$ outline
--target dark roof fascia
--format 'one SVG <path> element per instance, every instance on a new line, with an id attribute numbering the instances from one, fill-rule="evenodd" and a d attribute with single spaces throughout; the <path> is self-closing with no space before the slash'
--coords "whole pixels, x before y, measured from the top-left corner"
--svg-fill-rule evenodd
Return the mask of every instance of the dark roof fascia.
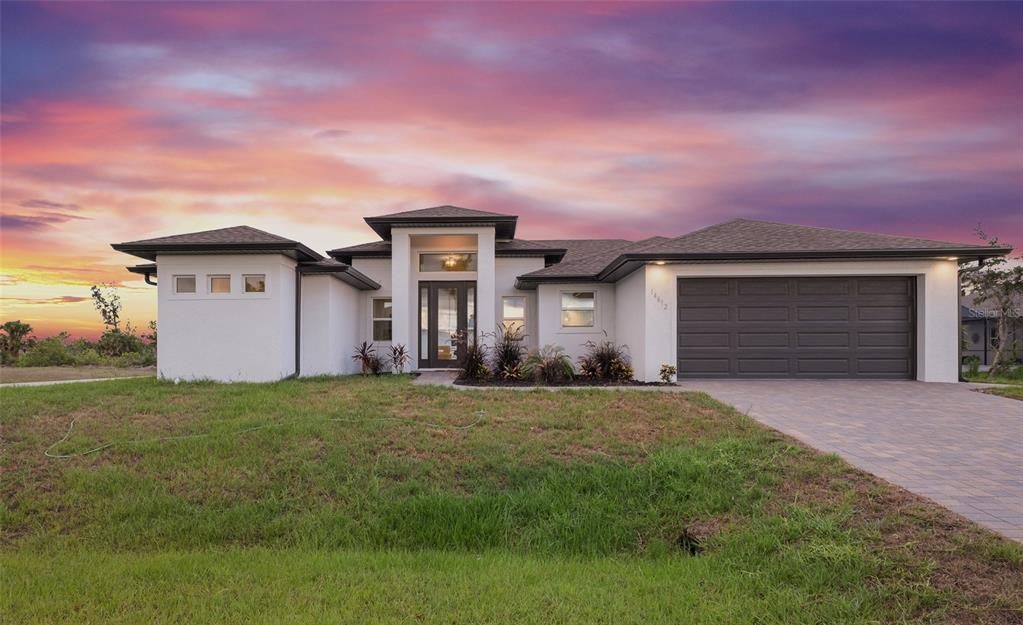
<path id="1" fill-rule="evenodd" d="M 632 272 L 634 268 L 621 271 L 626 264 L 642 264 L 653 261 L 760 261 L 783 260 L 795 261 L 802 260 L 886 260 L 915 258 L 926 259 L 954 257 L 960 261 L 978 260 L 1005 255 L 1012 251 L 1012 247 L 977 247 L 973 248 L 929 248 L 874 250 L 839 250 L 780 252 L 763 252 L 667 253 L 635 253 L 620 255 L 596 276 L 601 281 L 614 281 Z"/>
<path id="2" fill-rule="evenodd" d="M 961 262 L 1001 256 L 1012 252 L 1012 247 L 985 247 L 968 248 L 935 248 L 888 250 L 847 250 L 780 252 L 750 252 L 746 253 L 728 252 L 702 253 L 632 253 L 620 255 L 596 275 L 586 276 L 586 280 L 597 282 L 615 282 L 630 274 L 644 264 L 655 261 L 680 262 L 701 262 L 723 261 L 750 262 L 780 260 L 788 261 L 811 260 L 894 260 L 914 258 L 922 259 L 955 257 Z M 583 276 L 552 276 L 518 277 L 517 285 L 526 285 L 532 283 L 554 283 L 585 280 Z"/>
<path id="3" fill-rule="evenodd" d="M 143 264 L 125 267 L 129 272 L 141 275 L 157 275 L 157 267 L 156 263 L 149 263 L 147 264 Z"/>
<path id="4" fill-rule="evenodd" d="M 495 250 L 495 258 L 544 258 L 547 264 L 553 264 L 562 261 L 568 250 L 557 248 L 535 248 L 531 249 L 501 250 Z M 338 261 L 350 264 L 354 258 L 391 258 L 391 250 L 374 250 L 354 252 L 339 252 L 339 250 L 331 250 L 326 253 Z"/>
<path id="5" fill-rule="evenodd" d="M 381 288 L 380 284 L 348 265 L 328 266 L 309 264 L 305 265 L 301 264 L 297 267 L 300 274 L 307 275 L 332 275 L 338 279 L 360 290 L 377 290 Z"/>
<path id="6" fill-rule="evenodd" d="M 471 217 L 398 217 L 378 216 L 380 217 L 367 217 L 363 220 L 385 241 L 391 240 L 391 227 L 452 227 L 456 226 L 471 227 L 494 227 L 496 239 L 513 239 L 517 222 L 517 216 Z"/>
<path id="7" fill-rule="evenodd" d="M 519 290 L 535 290 L 540 283 L 566 284 L 575 283 L 595 283 L 600 281 L 593 275 L 567 275 L 565 276 L 549 276 L 535 277 L 517 276 L 515 284 L 515 288 Z"/>
<path id="8" fill-rule="evenodd" d="M 205 243 L 201 244 L 189 243 L 185 244 L 151 243 L 124 243 L 110 244 L 114 250 L 130 254 L 149 260 L 155 260 L 157 254 L 229 254 L 233 252 L 251 253 L 256 252 L 277 253 L 286 255 L 298 261 L 321 261 L 324 257 L 301 243 L 293 242 L 271 243 L 266 241 L 258 243 Z"/>

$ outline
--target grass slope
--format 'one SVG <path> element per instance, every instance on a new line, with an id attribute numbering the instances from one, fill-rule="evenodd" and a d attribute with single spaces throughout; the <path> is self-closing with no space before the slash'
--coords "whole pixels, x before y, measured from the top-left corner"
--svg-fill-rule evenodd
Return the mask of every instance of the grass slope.
<path id="1" fill-rule="evenodd" d="M 412 386 L 405 377 L 301 380 L 268 385 L 167 384 L 150 379 L 0 391 L 3 425 L 0 611 L 15 622 L 171 622 L 306 623 L 653 622 L 744 623 L 1013 622 L 1023 617 L 1022 549 L 928 503 L 795 443 L 700 394 L 593 390 L 554 392 L 466 391 Z M 115 442 L 99 452 L 65 459 L 47 458 L 42 452 L 65 435 L 72 420 L 75 428 L 50 453 L 71 454 Z M 679 545 L 698 538 L 704 551 L 694 557 Z"/>
<path id="2" fill-rule="evenodd" d="M 12 383 L 110 378 L 155 376 L 155 367 L 123 367 L 101 366 L 82 366 L 78 367 L 64 366 L 40 367 L 18 367 L 2 366 L 0 370 L 0 384 Z"/>

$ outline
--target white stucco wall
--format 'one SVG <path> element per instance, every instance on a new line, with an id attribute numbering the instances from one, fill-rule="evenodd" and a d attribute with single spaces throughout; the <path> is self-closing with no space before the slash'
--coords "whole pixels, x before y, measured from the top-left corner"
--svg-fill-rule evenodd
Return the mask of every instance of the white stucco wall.
<path id="1" fill-rule="evenodd" d="M 158 268 L 158 316 L 160 339 L 158 354 L 158 375 L 166 379 L 233 381 L 274 381 L 294 373 L 295 296 L 295 262 L 282 254 L 244 255 L 159 255 L 156 260 Z M 243 293 L 244 274 L 265 274 L 267 287 L 265 294 Z M 208 275 L 230 275 L 232 286 L 230 294 L 209 294 Z M 174 294 L 174 275 L 196 275 L 196 292 L 192 294 Z"/>
<path id="2" fill-rule="evenodd" d="M 330 275 L 307 275 L 302 277 L 301 376 L 330 375 L 357 373 L 358 367 L 351 357 L 358 340 L 360 291 Z"/>
<path id="3" fill-rule="evenodd" d="M 538 306 L 537 335 L 537 345 L 542 346 L 552 344 L 562 346 L 572 358 L 574 363 L 586 350 L 585 343 L 590 340 L 595 342 L 607 339 L 616 341 L 616 322 L 617 314 L 615 284 L 582 283 L 569 284 L 542 284 L 537 289 Z M 561 327 L 561 292 L 595 291 L 595 308 L 594 323 L 593 327 Z"/>
<path id="4" fill-rule="evenodd" d="M 886 261 L 782 262 L 748 263 L 716 263 L 648 265 L 620 283 L 631 295 L 620 299 L 618 305 L 619 332 L 624 332 L 631 347 L 637 378 L 650 381 L 657 379 L 661 363 L 675 364 L 677 347 L 677 278 L 682 277 L 828 276 L 867 275 L 915 276 L 917 281 L 917 379 L 930 382 L 956 382 L 958 378 L 958 291 L 957 262 L 948 260 L 894 260 Z M 642 342 L 634 328 L 624 329 L 641 317 L 644 323 Z M 635 297 L 641 279 L 644 296 L 641 300 Z"/>
<path id="5" fill-rule="evenodd" d="M 544 268 L 544 258 L 496 258 L 494 301 L 496 319 L 494 327 L 484 331 L 496 332 L 504 321 L 502 297 L 507 296 L 522 296 L 526 298 L 524 341 L 525 347 L 530 348 L 536 346 L 538 333 L 537 320 L 537 290 L 520 291 L 515 288 L 515 281 L 518 276 Z"/>
<path id="6" fill-rule="evenodd" d="M 633 273 L 616 283 L 616 295 L 615 299 L 616 309 L 616 324 L 615 333 L 616 341 L 628 347 L 628 352 L 635 368 L 645 363 L 646 355 L 646 323 L 645 304 L 646 300 L 645 283 L 645 272 L 641 270 Z"/>

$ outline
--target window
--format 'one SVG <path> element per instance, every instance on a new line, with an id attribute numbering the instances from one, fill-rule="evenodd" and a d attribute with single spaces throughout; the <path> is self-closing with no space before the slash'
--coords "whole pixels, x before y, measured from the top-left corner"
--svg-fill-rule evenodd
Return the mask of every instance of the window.
<path id="1" fill-rule="evenodd" d="M 372 300 L 372 333 L 374 342 L 389 342 L 392 338 L 392 302 L 390 298 L 378 298 Z"/>
<path id="2" fill-rule="evenodd" d="M 561 294 L 561 326 L 566 327 L 590 327 L 594 325 L 594 292 L 565 292 Z"/>
<path id="3" fill-rule="evenodd" d="M 244 275 L 244 291 L 247 293 L 266 293 L 266 285 L 265 274 Z"/>
<path id="4" fill-rule="evenodd" d="M 231 281 L 229 275 L 209 275 L 209 292 L 213 294 L 227 294 L 231 292 Z"/>
<path id="5" fill-rule="evenodd" d="M 526 298 L 523 296 L 504 296 L 502 299 L 502 328 L 505 333 L 521 337 L 525 327 L 525 314 Z"/>
<path id="6" fill-rule="evenodd" d="M 175 293 L 181 294 L 190 293 L 196 293 L 196 280 L 195 275 L 176 275 L 174 278 Z"/>
<path id="7" fill-rule="evenodd" d="M 419 270 L 422 272 L 445 272 L 456 271 L 460 272 L 473 271 L 477 270 L 475 253 L 424 253 L 419 255 Z"/>

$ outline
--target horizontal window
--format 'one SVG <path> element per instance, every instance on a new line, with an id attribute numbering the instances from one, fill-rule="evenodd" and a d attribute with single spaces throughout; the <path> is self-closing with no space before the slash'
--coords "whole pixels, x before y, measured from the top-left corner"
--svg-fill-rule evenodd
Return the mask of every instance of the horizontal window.
<path id="1" fill-rule="evenodd" d="M 419 255 L 419 270 L 422 272 L 437 272 L 454 271 L 458 272 L 477 271 L 476 258 L 476 253 L 424 253 Z"/>
<path id="2" fill-rule="evenodd" d="M 244 275 L 244 291 L 247 293 L 266 293 L 266 281 L 265 274 Z"/>
<path id="3" fill-rule="evenodd" d="M 213 294 L 227 294 L 231 292 L 231 281 L 229 275 L 211 275 L 209 278 L 209 292 Z"/>
<path id="4" fill-rule="evenodd" d="M 565 292 L 561 294 L 561 326 L 566 327 L 590 327 L 594 325 L 594 292 L 589 291 L 581 292 Z"/>
<path id="5" fill-rule="evenodd" d="M 378 342 L 388 342 L 392 340 L 392 300 L 389 298 L 376 298 L 372 300 L 372 329 L 373 341 Z"/>
<path id="6" fill-rule="evenodd" d="M 196 279 L 195 275 L 178 275 L 174 277 L 174 286 L 175 293 L 182 294 L 194 294 L 196 291 Z"/>

